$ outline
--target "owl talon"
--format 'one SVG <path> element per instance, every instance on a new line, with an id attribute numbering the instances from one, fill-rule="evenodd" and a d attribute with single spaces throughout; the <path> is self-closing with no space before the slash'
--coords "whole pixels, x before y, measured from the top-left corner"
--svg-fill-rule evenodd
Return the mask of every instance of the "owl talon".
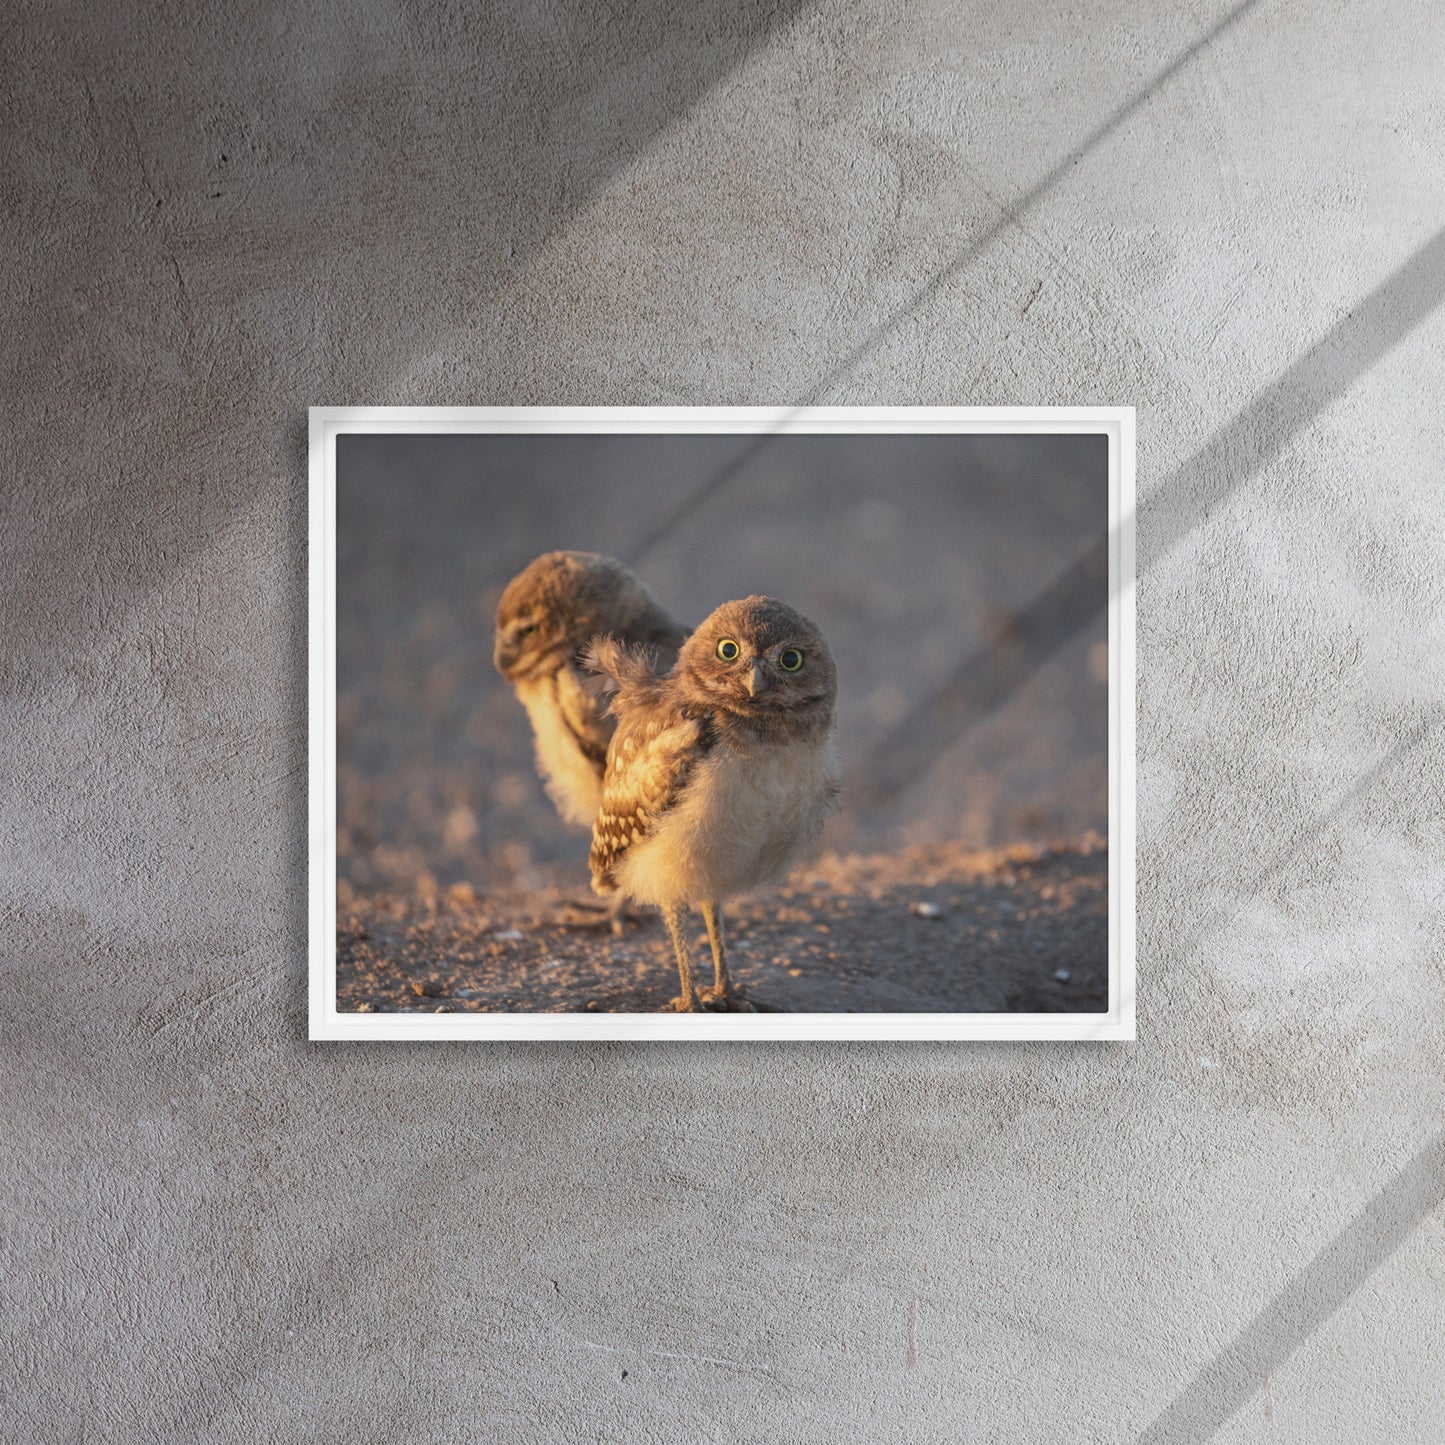
<path id="1" fill-rule="evenodd" d="M 668 1010 L 676 1012 L 699 1012 L 703 1009 L 695 999 L 690 1006 L 680 995 L 669 1000 Z"/>
<path id="2" fill-rule="evenodd" d="M 703 991 L 700 996 L 702 1007 L 709 1011 L 738 1012 L 757 1012 L 759 1007 L 735 992 L 711 988 Z"/>

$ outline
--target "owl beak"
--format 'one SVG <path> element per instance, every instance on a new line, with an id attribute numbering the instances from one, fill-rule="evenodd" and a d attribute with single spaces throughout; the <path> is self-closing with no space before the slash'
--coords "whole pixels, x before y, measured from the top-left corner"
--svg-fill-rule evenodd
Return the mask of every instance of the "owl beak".
<path id="1" fill-rule="evenodd" d="M 750 697 L 755 697 L 766 688 L 767 682 L 761 659 L 755 659 L 746 684 Z"/>
<path id="2" fill-rule="evenodd" d="M 534 660 L 528 653 L 523 644 L 518 641 L 505 639 L 499 636 L 494 645 L 494 664 L 497 670 L 510 681 L 516 681 L 529 667 Z"/>

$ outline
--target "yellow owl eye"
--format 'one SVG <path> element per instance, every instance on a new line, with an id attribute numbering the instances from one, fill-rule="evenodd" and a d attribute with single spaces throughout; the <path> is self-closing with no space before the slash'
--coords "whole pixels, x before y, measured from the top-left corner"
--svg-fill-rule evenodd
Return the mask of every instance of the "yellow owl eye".
<path id="1" fill-rule="evenodd" d="M 804 656 L 800 649 L 790 648 L 783 651 L 778 658 L 779 665 L 788 672 L 796 672 L 803 666 Z"/>
<path id="2" fill-rule="evenodd" d="M 740 654 L 740 648 L 738 643 L 732 639 L 724 638 L 717 645 L 716 654 L 718 658 L 726 662 L 736 661 Z"/>

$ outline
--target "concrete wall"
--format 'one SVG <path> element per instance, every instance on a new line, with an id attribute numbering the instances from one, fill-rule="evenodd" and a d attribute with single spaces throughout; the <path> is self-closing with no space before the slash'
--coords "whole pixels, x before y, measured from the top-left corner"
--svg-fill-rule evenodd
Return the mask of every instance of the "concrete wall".
<path id="1" fill-rule="evenodd" d="M 1442 434 L 1441 14 L 1428 0 L 1158 4 L 693 4 L 313 7 L 213 0 L 185 7 L 24 7 L 5 28 L 6 388 L 0 750 L 3 791 L 3 1424 L 7 1440 L 740 1440 L 1423 1441 L 1445 1437 L 1440 1311 L 1445 1193 Z M 1112 1047 L 322 1047 L 304 1043 L 305 406 L 315 403 L 886 403 L 1136 403 L 1140 414 L 1140 1042 Z"/>

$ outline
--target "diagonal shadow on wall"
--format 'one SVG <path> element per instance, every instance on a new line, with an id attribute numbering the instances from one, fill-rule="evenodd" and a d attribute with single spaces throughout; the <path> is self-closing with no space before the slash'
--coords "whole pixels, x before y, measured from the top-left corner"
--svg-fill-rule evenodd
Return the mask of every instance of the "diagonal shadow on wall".
<path id="1" fill-rule="evenodd" d="M 515 274 L 607 184 L 734 70 L 808 9 L 814 0 L 633 0 L 625 6 L 561 3 L 354 7 L 343 25 L 328 13 L 252 0 L 227 6 L 209 1 L 177 11 L 132 6 L 90 7 L 57 32 L 43 16 L 15 25 L 5 38 L 18 62 L 13 106 L 30 152 L 0 226 L 27 284 L 7 334 L 15 415 L 17 547 L 5 579 L 6 664 L 47 664 L 89 630 L 104 632 L 240 517 L 256 514 L 299 577 L 287 609 L 304 619 L 306 406 L 347 401 L 458 402 L 477 384 L 469 329 L 485 326 Z M 527 401 L 526 382 L 493 355 L 484 371 L 492 391 L 476 401 Z M 440 375 L 397 377 L 436 349 L 438 333 L 455 337 Z M 57 397 L 57 373 L 75 399 Z"/>
<path id="2" fill-rule="evenodd" d="M 1109 114 L 988 225 L 827 371 L 794 411 L 823 403 L 838 383 L 878 349 L 887 338 L 1021 220 L 1063 178 L 1119 130 L 1169 82 L 1257 6 L 1260 0 L 1242 0 L 1155 74 L 1135 94 Z M 735 460 L 703 483 L 638 542 L 627 559 L 634 566 L 751 464 L 776 432 L 760 434 Z"/>
<path id="3" fill-rule="evenodd" d="M 1208 1364 L 1138 1438 L 1138 1445 L 1200 1445 L 1221 1428 L 1293 1351 L 1343 1305 L 1445 1199 L 1445 1133 L 1436 1134 L 1355 1217 L 1335 1239 L 1291 1279 L 1250 1324 Z"/>
<path id="4" fill-rule="evenodd" d="M 1138 514 L 1137 571 L 1142 577 L 1196 530 L 1246 482 L 1278 456 L 1294 437 L 1445 301 L 1445 233 L 1442 229 L 1170 476 Z M 1097 618 L 1108 604 L 1108 537 L 1101 537 L 1045 590 L 1003 624 L 993 644 L 966 659 L 944 684 L 879 740 L 866 768 L 859 770 L 858 798 L 864 807 L 882 808 L 932 761 L 931 739 L 954 738 L 993 712 L 1030 679 L 1068 641 Z"/>

